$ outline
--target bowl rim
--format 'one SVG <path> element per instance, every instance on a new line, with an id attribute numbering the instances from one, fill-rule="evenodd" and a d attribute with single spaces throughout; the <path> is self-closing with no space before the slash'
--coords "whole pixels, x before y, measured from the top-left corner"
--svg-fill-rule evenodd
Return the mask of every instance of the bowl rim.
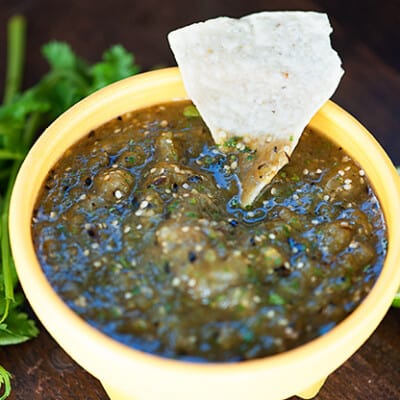
<path id="1" fill-rule="evenodd" d="M 140 74 L 123 80 L 102 89 L 83 100 L 66 112 L 48 127 L 31 149 L 18 174 L 11 199 L 9 224 L 11 245 L 22 287 L 27 294 L 35 284 L 48 297 L 49 305 L 48 316 L 62 314 L 64 319 L 75 328 L 71 334 L 77 342 L 83 342 L 88 346 L 102 351 L 107 358 L 111 353 L 127 365 L 134 359 L 136 363 L 145 364 L 158 369 L 173 369 L 184 374 L 189 370 L 198 374 L 234 374 L 272 368 L 279 368 L 291 363 L 306 359 L 318 361 L 321 356 L 341 349 L 345 342 L 351 342 L 353 335 L 361 335 L 363 342 L 367 339 L 383 317 L 376 320 L 376 313 L 384 315 L 388 308 L 400 282 L 400 268 L 395 269 L 394 265 L 400 265 L 400 257 L 394 245 L 394 238 L 400 237 L 400 224 L 387 224 L 389 243 L 385 262 L 382 271 L 370 292 L 353 312 L 329 332 L 293 349 L 259 359 L 248 360 L 236 363 L 194 363 L 166 358 L 134 349 L 109 337 L 91 326 L 69 308 L 55 292 L 45 277 L 36 257 L 32 258 L 32 243 L 27 242 L 26 228 L 30 221 L 24 221 L 20 216 L 21 202 L 25 195 L 26 182 L 31 178 L 32 163 L 37 161 L 44 146 L 48 145 L 59 126 L 71 124 L 71 120 L 81 113 L 89 115 L 90 107 L 96 102 L 111 102 L 116 92 L 119 97 L 135 84 L 139 89 L 143 81 L 158 80 L 162 85 L 164 81 L 180 81 L 179 70 L 175 67 Z M 368 144 L 367 149 L 372 151 L 384 173 L 379 174 L 379 178 L 384 178 L 386 186 L 392 189 L 392 194 L 386 196 L 382 208 L 386 217 L 389 209 L 392 219 L 400 220 L 400 184 L 395 168 L 382 148 L 369 132 L 349 114 L 329 100 L 318 112 L 315 118 L 330 119 L 355 132 Z M 34 302 L 32 306 L 42 323 L 47 327 L 44 317 Z M 355 350 L 345 356 L 345 360 L 360 347 L 362 342 Z M 366 336 L 362 332 L 366 329 L 371 332 Z M 59 344 L 64 347 L 57 337 Z M 380 193 L 376 193 L 380 200 Z M 27 295 L 29 302 L 31 296 Z"/>

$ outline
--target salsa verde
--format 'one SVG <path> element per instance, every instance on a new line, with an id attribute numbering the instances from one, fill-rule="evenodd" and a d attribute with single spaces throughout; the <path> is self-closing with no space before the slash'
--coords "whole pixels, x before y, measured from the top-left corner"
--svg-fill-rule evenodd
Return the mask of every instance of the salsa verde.
<path id="1" fill-rule="evenodd" d="M 386 250 L 386 233 L 384 219 L 377 199 L 363 170 L 338 145 L 331 142 L 321 133 L 306 129 L 288 165 L 280 171 L 253 206 L 241 209 L 239 202 L 240 183 L 237 177 L 241 159 L 251 160 L 256 151 L 245 147 L 240 137 L 232 139 L 221 146 L 214 145 L 208 130 L 192 105 L 186 101 L 176 101 L 125 114 L 97 128 L 69 149 L 51 170 L 41 189 L 32 218 L 32 229 L 37 255 L 46 275 L 56 291 L 71 308 L 96 328 L 118 340 L 140 350 L 167 357 L 193 361 L 236 361 L 262 357 L 291 349 L 327 332 L 352 312 L 369 292 L 381 270 Z"/>

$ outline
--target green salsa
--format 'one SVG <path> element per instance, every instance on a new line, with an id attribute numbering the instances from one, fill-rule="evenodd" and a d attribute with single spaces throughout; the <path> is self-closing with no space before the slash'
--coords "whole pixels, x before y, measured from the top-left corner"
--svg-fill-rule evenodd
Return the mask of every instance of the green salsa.
<path id="1" fill-rule="evenodd" d="M 329 141 L 321 133 L 306 129 L 288 165 L 280 171 L 252 207 L 241 208 L 239 204 L 240 183 L 237 177 L 242 156 L 251 157 L 255 150 L 246 149 L 239 137 L 222 146 L 215 146 L 205 124 L 188 101 L 176 101 L 125 114 L 94 130 L 68 150 L 49 173 L 41 189 L 32 218 L 32 231 L 37 255 L 47 277 L 61 298 L 77 313 L 98 329 L 118 340 L 140 350 L 167 357 L 193 361 L 237 361 L 262 357 L 294 348 L 326 333 L 353 311 L 369 292 L 381 270 L 386 251 L 386 229 L 380 206 L 364 172 L 339 146 Z"/>

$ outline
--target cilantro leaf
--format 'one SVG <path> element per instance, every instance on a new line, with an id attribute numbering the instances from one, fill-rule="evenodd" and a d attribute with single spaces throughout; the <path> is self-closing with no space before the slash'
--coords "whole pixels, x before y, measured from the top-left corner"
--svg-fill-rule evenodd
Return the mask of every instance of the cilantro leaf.
<path id="1" fill-rule="evenodd" d="M 48 62 L 52 70 L 77 69 L 80 62 L 78 58 L 74 53 L 71 48 L 67 43 L 55 41 L 51 41 L 42 47 L 42 53 L 45 58 Z"/>
<path id="2" fill-rule="evenodd" d="M 22 304 L 24 300 L 22 293 L 18 293 L 15 297 L 15 301 L 10 303 L 10 306 L 7 317 L 0 325 L 0 345 L 12 345 L 24 342 L 37 335 L 39 332 L 33 320 L 29 319 L 27 314 L 20 310 Z M 0 300 L 0 313 L 4 313 L 5 304 L 5 300 Z"/>
<path id="3" fill-rule="evenodd" d="M 138 73 L 140 69 L 134 62 L 134 56 L 126 51 L 122 45 L 115 45 L 103 54 L 103 61 L 96 64 L 90 69 L 91 78 L 93 82 L 90 91 L 94 91 L 108 84 Z"/>
<path id="4" fill-rule="evenodd" d="M 275 292 L 271 292 L 269 296 L 269 303 L 272 305 L 281 305 L 285 304 L 285 300 L 277 293 Z"/>
<path id="5" fill-rule="evenodd" d="M 196 107 L 193 105 L 188 105 L 190 106 L 186 106 L 183 111 L 183 115 L 188 118 L 191 118 L 200 117 L 200 114 Z"/>
<path id="6" fill-rule="evenodd" d="M 400 308 L 400 286 L 398 290 L 398 291 L 395 296 L 393 301 L 392 304 L 393 307 L 396 307 Z"/>
<path id="7" fill-rule="evenodd" d="M 11 384 L 10 380 L 12 375 L 1 366 L 0 367 L 0 388 L 4 387 L 3 392 L 3 394 L 0 394 L 0 400 L 4 400 L 10 395 L 11 391 Z"/>

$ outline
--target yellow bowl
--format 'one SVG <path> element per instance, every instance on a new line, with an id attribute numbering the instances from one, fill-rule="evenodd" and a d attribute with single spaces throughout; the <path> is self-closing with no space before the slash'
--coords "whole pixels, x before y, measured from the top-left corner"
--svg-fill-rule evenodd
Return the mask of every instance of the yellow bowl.
<path id="1" fill-rule="evenodd" d="M 381 274 L 369 295 L 353 313 L 327 334 L 293 350 L 261 359 L 232 364 L 222 363 L 198 364 L 172 360 L 146 354 L 128 347 L 97 331 L 66 306 L 49 284 L 38 262 L 32 242 L 30 223 L 35 200 L 40 187 L 48 172 L 64 151 L 92 129 L 117 116 L 129 111 L 159 103 L 187 97 L 177 68 L 168 68 L 135 76 L 106 87 L 80 102 L 61 116 L 46 130 L 31 150 L 19 172 L 12 196 L 9 221 L 12 249 L 19 277 L 24 291 L 39 319 L 59 344 L 83 367 L 100 380 L 113 400 L 142 399 L 150 400 L 209 399 L 238 399 L 271 400 L 284 399 L 296 393 L 307 399 L 316 394 L 326 377 L 355 352 L 373 332 L 385 315 L 400 283 L 400 255 L 395 240 L 400 237 L 400 188 L 395 169 L 387 156 L 368 131 L 342 109 L 330 101 L 325 104 L 310 123 L 311 127 L 322 132 L 345 149 L 365 170 L 380 200 L 387 224 L 389 243 L 387 257 Z"/>

